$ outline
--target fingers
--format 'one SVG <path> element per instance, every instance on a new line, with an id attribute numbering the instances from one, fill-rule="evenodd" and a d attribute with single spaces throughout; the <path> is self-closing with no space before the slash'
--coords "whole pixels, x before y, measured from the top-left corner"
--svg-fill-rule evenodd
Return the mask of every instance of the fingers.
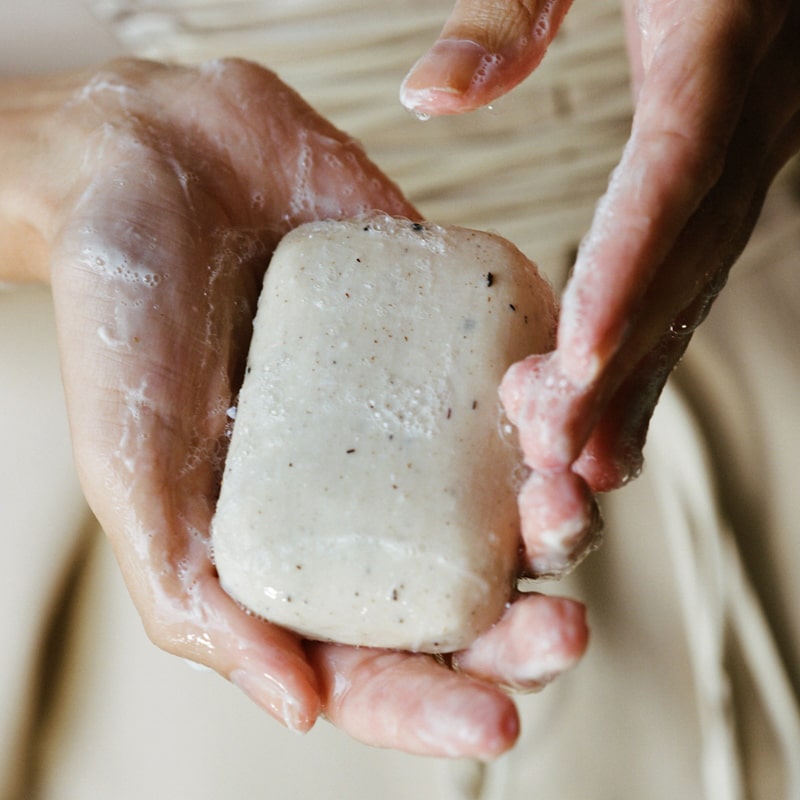
<path id="1" fill-rule="evenodd" d="M 554 434 L 562 427 L 570 429 L 570 422 L 581 422 L 580 412 L 588 413 L 568 384 L 556 376 L 556 353 L 532 356 L 511 366 L 504 376 L 500 389 L 500 398 L 509 420 L 516 425 L 524 458 L 534 469 L 520 490 L 518 500 L 526 570 L 534 577 L 559 577 L 568 573 L 587 555 L 600 545 L 602 522 L 598 506 L 591 493 L 595 488 L 570 469 L 568 457 L 564 458 L 565 467 L 558 460 L 555 471 L 547 468 L 547 456 L 553 452 Z"/>
<path id="2" fill-rule="evenodd" d="M 207 532 L 212 511 L 208 487 L 216 481 L 208 464 L 198 464 L 181 477 L 165 476 L 157 467 L 158 456 L 141 455 L 135 465 L 142 478 L 134 481 L 120 474 L 111 460 L 104 476 L 107 495 L 98 499 L 96 486 L 88 485 L 99 519 L 111 543 L 127 587 L 150 639 L 163 650 L 213 669 L 236 684 L 273 717 L 294 731 L 308 731 L 321 711 L 316 678 L 305 657 L 301 644 L 294 635 L 248 614 L 223 591 L 209 557 Z M 161 438 L 155 428 L 149 425 L 151 438 Z"/>
<path id="3" fill-rule="evenodd" d="M 534 470 L 544 472 L 565 471 L 574 460 L 580 448 L 575 443 L 583 444 L 599 413 L 594 411 L 591 400 L 596 399 L 589 390 L 579 389 L 561 372 L 558 352 L 554 352 L 539 356 L 531 356 L 511 366 L 504 375 L 500 388 L 500 397 L 509 419 L 517 426 L 520 444 L 526 463 Z"/>
<path id="4" fill-rule="evenodd" d="M 159 465 L 158 442 L 170 439 L 149 418 L 149 413 L 143 406 L 139 413 L 142 432 L 157 445 L 153 453 L 141 453 L 136 459 L 137 480 L 120 473 L 120 467 L 109 460 L 105 476 L 107 496 L 97 498 L 97 486 L 88 485 L 99 518 L 111 543 L 126 584 L 150 639 L 163 650 L 213 669 L 236 684 L 273 717 L 294 731 L 308 731 L 321 711 L 316 678 L 305 657 L 301 644 L 294 635 L 248 614 L 223 591 L 209 557 L 208 536 L 216 478 L 212 465 L 202 460 L 184 465 L 180 475 L 165 475 Z M 176 442 L 169 449 L 179 448 Z"/>
<path id="5" fill-rule="evenodd" d="M 292 731 L 305 732 L 312 727 L 321 710 L 316 676 L 307 661 L 301 644 L 294 635 L 267 622 L 246 614 L 221 588 L 214 573 L 205 576 L 192 585 L 183 587 L 181 597 L 163 598 L 155 609 L 149 610 L 147 604 L 140 604 L 140 610 L 145 609 L 145 625 L 149 636 L 156 645 L 168 652 L 211 668 L 232 682 L 275 719 Z"/>
<path id="6" fill-rule="evenodd" d="M 357 740 L 379 747 L 389 747 L 411 753 L 444 757 L 494 758 L 511 747 L 519 734 L 519 719 L 513 702 L 500 690 L 486 683 L 453 672 L 431 656 L 318 643 L 308 644 L 308 656 L 320 679 L 325 715 L 331 722 Z"/>
<path id="7" fill-rule="evenodd" d="M 543 57 L 571 4 L 571 0 L 458 0 L 436 43 L 414 66 L 402 84 L 400 96 L 404 106 L 420 114 L 431 115 L 461 113 L 483 106 L 512 89 L 533 71 Z"/>
<path id="8" fill-rule="evenodd" d="M 593 492 L 608 492 L 621 487 L 640 474 L 643 466 L 643 451 L 650 420 L 661 392 L 672 370 L 685 351 L 691 338 L 691 330 L 681 333 L 668 332 L 661 341 L 632 371 L 607 404 L 605 412 L 593 429 L 590 437 L 573 467 L 574 471 L 582 477 Z"/>
<path id="9" fill-rule="evenodd" d="M 648 27 L 648 51 L 643 58 L 646 70 L 628 146 L 604 196 L 578 258 L 572 280 L 564 296 L 559 333 L 559 349 L 564 374 L 578 386 L 587 386 L 602 372 L 624 339 L 641 297 L 684 226 L 720 175 L 761 50 L 752 41 L 752 30 L 732 13 L 720 14 L 717 4 L 678 3 L 653 9 L 638 22 Z"/>
<path id="10" fill-rule="evenodd" d="M 559 675 L 575 666 L 583 655 L 588 644 L 589 632 L 583 605 L 573 600 L 536 594 L 517 597 L 500 621 L 475 641 L 468 649 L 453 655 L 451 664 L 454 668 L 478 678 L 518 691 L 531 691 L 540 689 Z"/>
<path id="11" fill-rule="evenodd" d="M 139 433 L 154 443 L 154 451 L 138 454 L 132 467 L 139 477 L 132 479 L 110 458 L 103 476 L 105 493 L 99 497 L 95 476 L 90 477 L 87 488 L 100 521 L 110 541 L 128 589 L 150 639 L 164 651 L 209 667 L 234 683 L 267 712 L 292 730 L 306 732 L 314 723 L 321 709 L 316 679 L 296 636 L 246 613 L 223 591 L 209 557 L 208 535 L 216 477 L 213 465 L 203 460 L 185 462 L 177 475 L 162 472 L 159 444 L 173 438 L 149 418 L 150 412 L 143 403 L 138 410 Z M 163 448 L 172 452 L 180 447 L 174 443 Z"/>
<path id="12" fill-rule="evenodd" d="M 535 577 L 560 577 L 568 573 L 587 555 L 599 546 L 602 526 L 600 511 L 584 479 L 570 470 L 553 473 L 532 473 L 522 488 L 518 498 L 522 535 L 525 551 L 525 565 L 529 574 Z"/>
<path id="13" fill-rule="evenodd" d="M 497 686 L 523 691 L 537 690 L 578 663 L 588 644 L 588 631 L 583 604 L 567 599 L 534 594 L 517 597 L 501 620 L 468 648 L 440 661 L 431 656 L 309 642 L 306 649 L 320 679 L 325 715 L 332 723 L 360 741 L 413 753 L 449 757 L 495 758 L 514 744 L 520 728 L 514 703 Z M 442 661 L 449 660 L 455 673 Z"/>
<path id="14" fill-rule="evenodd" d="M 638 177 L 663 188 L 635 193 L 635 176 L 618 179 L 644 207 L 654 202 L 653 221 L 641 220 L 641 241 L 629 234 L 639 212 L 615 195 L 620 189 L 613 180 L 609 196 L 599 210 L 562 309 L 557 352 L 540 361 L 523 362 L 510 370 L 504 382 L 517 414 L 521 442 L 528 465 L 538 470 L 564 470 L 584 451 L 576 468 L 595 492 L 615 487 L 637 472 L 648 420 L 666 377 L 684 350 L 690 333 L 704 317 L 750 235 L 774 173 L 797 148 L 799 92 L 796 48 L 786 46 L 770 52 L 756 70 L 742 113 L 726 146 L 724 170 L 703 196 L 693 213 L 668 237 L 659 219 L 658 202 L 672 191 L 673 176 L 661 172 L 663 164 L 657 161 L 648 174 L 643 163 Z M 608 322 L 617 329 L 613 345 L 589 364 L 593 338 L 612 307 L 616 308 Z M 667 244 L 641 247 L 648 236 L 665 237 Z M 581 369 L 589 370 L 576 378 L 576 353 L 583 345 Z M 770 90 L 777 74 L 786 95 Z M 626 154 L 620 170 L 632 167 Z M 580 381 L 593 375 L 587 385 Z"/>

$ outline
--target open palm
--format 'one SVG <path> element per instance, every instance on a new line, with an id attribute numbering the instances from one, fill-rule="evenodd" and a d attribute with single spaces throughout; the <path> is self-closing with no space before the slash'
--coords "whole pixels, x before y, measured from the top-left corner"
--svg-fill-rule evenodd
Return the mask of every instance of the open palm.
<path id="1" fill-rule="evenodd" d="M 304 642 L 291 633 L 245 613 L 221 590 L 208 548 L 208 530 L 218 491 L 236 394 L 242 375 L 258 293 L 272 250 L 285 231 L 308 219 L 352 216 L 374 209 L 415 218 L 418 214 L 353 141 L 326 122 L 271 73 L 245 61 L 224 61 L 190 69 L 126 60 L 92 77 L 62 110 L 66 131 L 77 130 L 85 143 L 80 160 L 72 160 L 73 180 L 58 213 L 52 256 L 52 281 L 65 385 L 77 463 L 86 495 L 109 537 L 129 589 L 151 638 L 164 649 L 216 669 L 291 728 L 307 730 L 321 712 L 357 738 L 375 744 L 434 754 L 491 756 L 509 747 L 517 733 L 515 707 L 497 684 L 533 687 L 575 662 L 586 644 L 582 607 L 569 601 L 532 595 L 519 603 L 474 648 L 453 658 L 456 671 L 427 656 Z"/>

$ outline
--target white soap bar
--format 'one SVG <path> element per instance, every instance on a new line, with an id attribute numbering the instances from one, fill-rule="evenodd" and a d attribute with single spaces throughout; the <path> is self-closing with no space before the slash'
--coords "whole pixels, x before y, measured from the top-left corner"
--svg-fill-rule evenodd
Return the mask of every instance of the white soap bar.
<path id="1" fill-rule="evenodd" d="M 276 250 L 265 278 L 212 533 L 213 554 L 222 584 L 231 596 L 256 614 L 311 638 L 361 645 L 444 652 L 462 648 L 499 618 L 514 586 L 518 562 L 519 524 L 516 497 L 521 467 L 515 439 L 503 418 L 496 390 L 509 364 L 552 346 L 555 326 L 554 295 L 531 262 L 507 241 L 487 233 L 378 216 L 306 224 L 287 235 Z"/>

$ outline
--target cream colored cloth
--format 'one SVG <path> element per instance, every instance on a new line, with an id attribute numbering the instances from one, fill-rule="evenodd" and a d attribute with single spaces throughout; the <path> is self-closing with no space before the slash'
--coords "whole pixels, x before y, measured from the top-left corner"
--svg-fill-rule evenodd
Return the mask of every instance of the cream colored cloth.
<path id="1" fill-rule="evenodd" d="M 581 597 L 588 602 L 594 635 L 583 665 L 541 693 L 521 699 L 524 734 L 515 750 L 491 766 L 423 759 L 364 747 L 322 723 L 304 738 L 285 732 L 217 676 L 193 670 L 149 644 L 127 596 L 105 540 L 91 521 L 72 470 L 49 297 L 41 288 L 0 294 L 0 526 L 5 544 L 6 578 L 0 585 L 0 796 L 5 800 L 209 800 L 223 797 L 340 800 L 428 798 L 498 800 L 657 800 L 798 799 L 797 697 L 800 692 L 800 546 L 796 540 L 800 501 L 795 479 L 800 465 L 800 289 L 796 280 L 800 235 L 796 180 L 788 171 L 772 194 L 756 236 L 717 305 L 680 365 L 652 425 L 646 472 L 630 487 L 605 499 L 606 544 L 567 581 L 544 588 Z M 578 3 L 540 73 L 494 108 L 469 118 L 419 122 L 401 111 L 394 98 L 404 70 L 433 37 L 450 4 L 436 0 L 378 3 L 368 0 L 255 3 L 182 3 L 192 14 L 135 15 L 116 27 L 130 46 L 189 59 L 239 53 L 272 64 L 337 124 L 358 136 L 431 219 L 495 229 L 521 245 L 559 283 L 625 137 L 629 113 L 620 25 L 614 2 Z"/>

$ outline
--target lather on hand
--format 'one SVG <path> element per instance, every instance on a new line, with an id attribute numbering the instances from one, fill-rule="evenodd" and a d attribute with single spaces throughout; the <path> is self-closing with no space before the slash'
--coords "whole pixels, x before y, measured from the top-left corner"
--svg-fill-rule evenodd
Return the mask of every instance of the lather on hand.
<path id="1" fill-rule="evenodd" d="M 310 219 L 348 217 L 376 209 L 418 220 L 418 213 L 352 140 L 325 121 L 271 72 L 243 61 L 219 61 L 191 68 L 125 60 L 91 72 L 0 84 L 0 266 L 3 279 L 51 282 L 65 389 L 77 465 L 85 494 L 111 542 L 128 587 L 150 637 L 163 649 L 217 670 L 288 727 L 307 731 L 321 713 L 352 736 L 371 744 L 433 755 L 493 757 L 514 744 L 519 724 L 514 704 L 502 687 L 535 688 L 580 659 L 588 637 L 581 604 L 533 594 L 514 602 L 499 623 L 451 661 L 454 670 L 427 655 L 305 642 L 288 631 L 245 613 L 221 588 L 209 553 L 208 531 L 219 488 L 233 402 L 242 377 L 261 280 L 272 250 L 285 232 Z"/>
<path id="2" fill-rule="evenodd" d="M 595 491 L 613 489 L 638 473 L 649 419 L 666 380 L 726 280 L 727 274 L 748 240 L 772 180 L 800 145 L 800 1 L 790 0 L 622 0 L 636 110 L 630 137 L 583 243 L 563 299 L 556 352 L 515 364 L 504 381 L 503 398 L 510 417 L 518 424 L 527 462 L 557 485 L 556 473 L 571 469 Z M 434 47 L 412 68 L 400 92 L 405 105 L 427 115 L 464 112 L 487 104 L 525 79 L 541 60 L 571 5 L 569 0 L 459 0 Z M 536 508 L 549 504 L 545 492 Z"/>

